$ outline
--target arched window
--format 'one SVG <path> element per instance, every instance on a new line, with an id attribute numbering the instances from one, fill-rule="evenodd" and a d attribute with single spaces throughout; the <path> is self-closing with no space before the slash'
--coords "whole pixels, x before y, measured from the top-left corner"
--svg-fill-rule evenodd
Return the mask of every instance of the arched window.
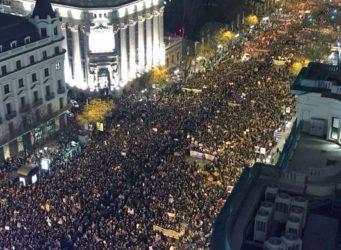
<path id="1" fill-rule="evenodd" d="M 12 48 L 16 48 L 17 46 L 17 41 L 12 41 L 10 44 L 11 49 Z"/>

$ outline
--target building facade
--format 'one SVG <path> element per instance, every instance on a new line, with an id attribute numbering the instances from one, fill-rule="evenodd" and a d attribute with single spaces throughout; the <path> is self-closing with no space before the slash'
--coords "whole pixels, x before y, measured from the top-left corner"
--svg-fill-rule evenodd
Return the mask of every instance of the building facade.
<path id="1" fill-rule="evenodd" d="M 52 8 L 48 1 L 42 0 L 37 0 L 33 14 L 29 17 L 22 17 L 0 13 L 0 138 L 0 158 L 7 158 L 21 151 L 30 147 L 56 131 L 65 123 L 65 115 L 67 104 L 67 96 L 63 71 L 64 65 L 63 34 L 61 28 L 61 21 L 59 16 L 53 12 Z"/>
<path id="2" fill-rule="evenodd" d="M 170 70 L 174 69 L 180 66 L 183 56 L 183 38 L 179 36 L 174 36 L 168 35 L 170 36 L 166 36 L 164 41 L 165 41 L 166 61 L 165 66 Z"/>
<path id="3" fill-rule="evenodd" d="M 162 0 L 117 0 L 113 1 L 103 0 L 53 0 L 52 4 L 55 11 L 59 13 L 63 20 L 62 32 L 64 37 L 63 48 L 67 50 L 64 64 L 66 82 L 71 86 L 92 91 L 103 89 L 113 90 L 123 86 L 129 81 L 148 71 L 154 66 L 165 64 L 164 32 L 163 15 L 164 9 Z M 34 0 L 18 0 L 13 2 L 11 8 L 13 12 L 25 15 L 33 10 Z"/>
<path id="4" fill-rule="evenodd" d="M 310 63 L 307 67 L 302 70 L 293 84 L 290 91 L 297 96 L 297 102 L 296 106 L 297 112 L 297 119 L 302 125 L 302 131 L 311 135 L 322 137 L 328 140 L 334 141 L 340 144 L 341 142 L 341 126 L 340 121 L 341 117 L 341 113 L 340 109 L 341 105 L 341 70 L 340 65 L 336 65 L 316 63 Z"/>

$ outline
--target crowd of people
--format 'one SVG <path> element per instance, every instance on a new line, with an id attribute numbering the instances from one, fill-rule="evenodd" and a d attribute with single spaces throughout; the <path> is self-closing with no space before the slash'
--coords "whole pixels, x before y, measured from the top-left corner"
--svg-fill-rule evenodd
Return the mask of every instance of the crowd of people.
<path id="1" fill-rule="evenodd" d="M 281 43 L 281 39 L 290 39 L 290 32 L 282 34 L 279 21 L 278 28 L 259 32 L 269 36 L 268 52 L 241 63 L 243 44 L 236 45 L 231 59 L 231 53 L 211 69 L 194 75 L 184 83 L 176 84 L 161 91 L 143 93 L 131 91 L 119 98 L 109 127 L 105 133 L 97 132 L 84 148 L 80 156 L 68 161 L 56 161 L 53 172 L 33 185 L 18 187 L 4 181 L 0 186 L 0 249 L 7 249 L 208 249 L 212 224 L 227 194 L 227 186 L 231 186 L 238 178 L 244 166 L 249 165 L 260 155 L 254 148 L 263 147 L 269 152 L 275 145 L 274 130 L 281 126 L 285 119 L 290 119 L 293 113 L 286 115 L 283 109 L 290 107 L 293 111 L 294 97 L 288 92 L 291 79 L 287 66 L 276 68 L 272 63 L 273 58 L 294 49 L 298 45 Z M 196 163 L 188 156 L 191 148 L 215 156 L 207 164 Z M 197 91 L 183 91 L 184 88 Z"/>

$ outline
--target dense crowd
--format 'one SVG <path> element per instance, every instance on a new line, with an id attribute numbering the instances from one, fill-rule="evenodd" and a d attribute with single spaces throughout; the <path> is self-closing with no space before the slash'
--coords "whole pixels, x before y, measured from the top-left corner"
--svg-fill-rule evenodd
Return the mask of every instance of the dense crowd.
<path id="1" fill-rule="evenodd" d="M 19 188 L 5 182 L 0 185 L 0 248 L 5 249 L 169 249 L 208 249 L 212 223 L 227 193 L 227 187 L 235 182 L 245 165 L 250 165 L 259 155 L 255 151 L 255 146 L 264 147 L 269 152 L 275 145 L 273 133 L 286 118 L 282 108 L 289 107 L 293 110 L 294 99 L 289 92 L 290 77 L 287 66 L 276 68 L 272 63 L 273 58 L 295 48 L 295 44 L 290 45 L 279 42 L 285 38 L 291 40 L 290 32 L 282 34 L 280 27 L 261 33 L 269 38 L 268 52 L 244 62 L 240 61 L 243 51 L 243 44 L 235 44 L 234 56 L 225 57 L 211 70 L 195 74 L 185 83 L 176 84 L 160 92 L 141 93 L 132 91 L 123 95 L 117 102 L 117 107 L 111 120 L 111 127 L 107 132 L 95 134 L 79 156 L 70 161 L 55 161 L 54 172 L 34 184 Z M 197 164 L 188 157 L 191 147 L 214 156 L 210 164 Z M 175 237 L 167 237 L 154 226 L 179 232 Z M 200 91 L 182 91 L 183 87 Z"/>

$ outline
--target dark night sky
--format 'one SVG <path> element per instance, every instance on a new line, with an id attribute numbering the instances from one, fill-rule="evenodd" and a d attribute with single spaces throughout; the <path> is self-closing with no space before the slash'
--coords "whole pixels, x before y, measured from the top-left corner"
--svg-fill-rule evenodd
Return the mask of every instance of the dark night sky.
<path id="1" fill-rule="evenodd" d="M 243 0 L 170 0 L 165 0 L 168 2 L 166 6 L 165 13 L 165 27 L 166 31 L 173 33 L 178 32 L 179 28 L 184 26 L 186 37 L 192 39 L 197 39 L 199 30 L 205 22 L 228 22 L 235 18 L 236 14 L 241 11 L 245 8 Z"/>

